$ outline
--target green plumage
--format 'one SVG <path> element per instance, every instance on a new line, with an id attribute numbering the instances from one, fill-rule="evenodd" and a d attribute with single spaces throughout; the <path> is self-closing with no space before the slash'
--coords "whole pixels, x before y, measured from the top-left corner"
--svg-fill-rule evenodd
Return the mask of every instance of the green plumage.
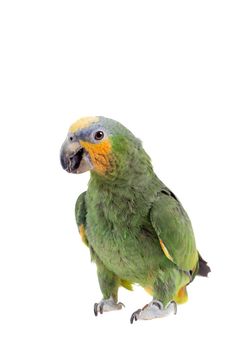
<path id="1" fill-rule="evenodd" d="M 190 221 L 181 204 L 172 193 L 158 178 L 154 172 L 149 158 L 138 139 L 133 136 L 128 130 L 118 123 L 101 117 L 99 125 L 104 126 L 109 134 L 108 139 L 111 145 L 111 161 L 112 167 L 103 175 L 92 169 L 87 192 L 83 193 L 78 199 L 76 205 L 76 218 L 78 226 L 84 226 L 86 234 L 85 238 L 91 252 L 92 258 L 97 266 L 98 277 L 104 300 L 113 296 L 116 302 L 118 287 L 122 285 L 130 289 L 130 284 L 137 283 L 149 290 L 154 297 L 165 305 L 170 301 L 175 299 L 180 289 L 191 281 L 198 270 L 198 253 L 196 248 L 194 236 Z M 171 259 L 163 252 L 160 239 L 165 246 L 170 255 Z"/>

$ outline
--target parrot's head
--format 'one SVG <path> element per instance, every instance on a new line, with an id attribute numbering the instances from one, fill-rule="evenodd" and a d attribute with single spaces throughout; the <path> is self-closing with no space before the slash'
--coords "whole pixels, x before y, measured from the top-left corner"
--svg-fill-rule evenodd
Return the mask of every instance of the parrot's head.
<path id="1" fill-rule="evenodd" d="M 141 141 L 134 136 L 129 130 L 117 121 L 103 117 L 86 117 L 78 120 L 74 123 L 70 127 L 66 138 L 61 148 L 60 157 L 62 167 L 70 173 L 79 174 L 90 170 L 90 171 L 106 178 L 113 178 L 123 176 L 137 166 L 139 167 L 142 161 L 140 155 L 143 150 L 144 156 L 144 161 L 149 162 L 149 156 L 145 157 L 145 153 L 142 148 Z"/>

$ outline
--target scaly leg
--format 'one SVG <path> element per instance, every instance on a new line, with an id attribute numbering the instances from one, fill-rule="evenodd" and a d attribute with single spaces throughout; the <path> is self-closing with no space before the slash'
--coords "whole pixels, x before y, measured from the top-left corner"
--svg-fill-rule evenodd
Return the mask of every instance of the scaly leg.
<path id="1" fill-rule="evenodd" d="M 94 306 L 94 313 L 97 317 L 98 313 L 103 314 L 103 312 L 113 311 L 116 310 L 121 310 L 124 305 L 123 303 L 117 302 L 118 300 L 118 289 L 120 285 L 120 280 L 115 274 L 108 270 L 100 260 L 95 259 L 97 266 L 97 272 L 100 288 L 102 292 L 103 296 L 103 298 L 99 303 L 95 303 Z"/>
<path id="2" fill-rule="evenodd" d="M 122 309 L 123 306 L 124 308 L 124 304 L 120 302 L 118 303 L 115 302 L 112 296 L 108 299 L 102 299 L 99 303 L 95 303 L 94 306 L 94 312 L 95 316 L 98 316 L 98 313 L 103 314 L 103 312 L 114 311 L 114 310 L 118 310 Z"/>

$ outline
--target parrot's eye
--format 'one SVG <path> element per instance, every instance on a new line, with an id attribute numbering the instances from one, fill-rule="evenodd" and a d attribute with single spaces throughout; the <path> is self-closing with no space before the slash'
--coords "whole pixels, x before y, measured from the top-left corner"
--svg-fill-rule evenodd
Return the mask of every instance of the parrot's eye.
<path id="1" fill-rule="evenodd" d="M 95 140 L 102 140 L 104 136 L 104 132 L 102 131 L 97 131 L 94 136 Z"/>

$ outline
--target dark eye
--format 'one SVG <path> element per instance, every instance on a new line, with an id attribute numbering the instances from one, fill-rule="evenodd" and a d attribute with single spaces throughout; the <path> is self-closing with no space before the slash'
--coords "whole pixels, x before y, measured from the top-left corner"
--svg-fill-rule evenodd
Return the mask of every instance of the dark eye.
<path id="1" fill-rule="evenodd" d="M 94 136 L 95 140 L 99 140 L 103 139 L 104 135 L 104 132 L 102 131 L 97 131 Z"/>

